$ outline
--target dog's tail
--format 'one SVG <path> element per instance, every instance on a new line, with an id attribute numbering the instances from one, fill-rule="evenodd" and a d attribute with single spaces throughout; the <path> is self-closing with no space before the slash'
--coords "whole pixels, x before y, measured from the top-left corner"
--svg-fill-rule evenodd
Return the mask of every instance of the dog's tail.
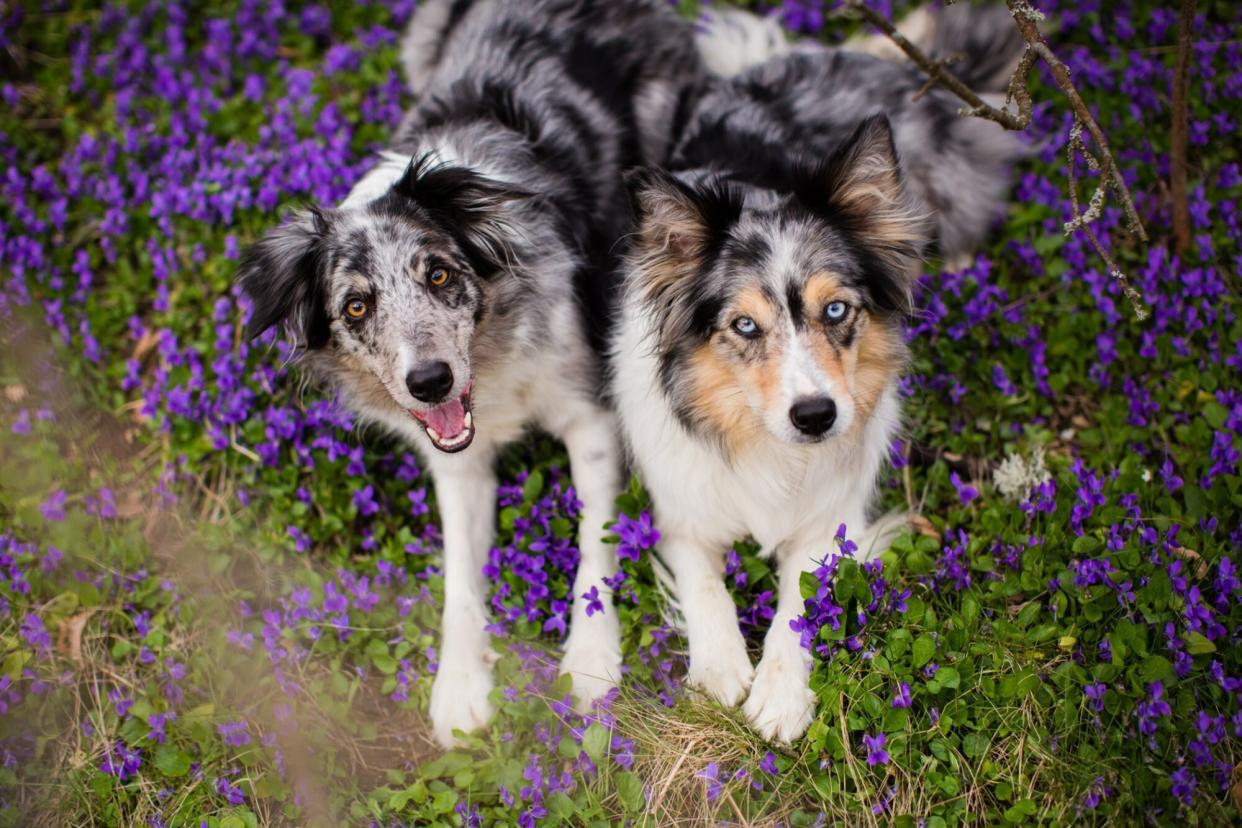
<path id="1" fill-rule="evenodd" d="M 922 7 L 906 15 L 897 25 L 898 32 L 931 58 L 947 60 L 950 71 L 976 92 L 1004 92 L 1023 50 L 1023 38 L 1005 6 L 996 2 L 974 3 L 962 2 L 942 8 Z M 801 44 L 791 43 L 776 19 L 736 9 L 704 9 L 697 25 L 696 44 L 708 70 L 719 77 L 728 78 L 769 60 L 796 50 Z M 845 44 L 845 49 L 903 62 L 909 60 L 896 44 L 884 34 L 870 34 L 856 37 Z"/>
<path id="2" fill-rule="evenodd" d="M 696 27 L 696 45 L 706 68 L 713 74 L 722 78 L 732 77 L 773 58 L 791 52 L 792 46 L 776 19 L 763 17 L 739 9 L 721 8 L 704 8 Z"/>
<path id="3" fill-rule="evenodd" d="M 949 70 L 977 93 L 1001 93 L 1007 90 L 1009 80 L 1023 52 L 1024 41 L 1007 8 L 999 2 L 960 2 L 950 6 L 934 8 L 925 6 L 910 13 L 897 24 L 897 30 L 922 52 L 935 60 L 945 60 Z M 909 59 L 892 40 L 883 34 L 870 34 L 857 37 L 846 43 L 846 48 L 904 62 Z"/>
<path id="4" fill-rule="evenodd" d="M 401 38 L 399 54 L 408 88 L 420 97 L 428 86 L 431 77 L 442 56 L 447 52 L 446 43 L 460 23 L 478 4 L 477 0 L 425 0 L 419 2 Z"/>
<path id="5" fill-rule="evenodd" d="M 903 511 L 892 511 L 881 516 L 872 521 L 857 540 L 858 550 L 856 557 L 861 561 L 868 561 L 888 550 L 897 537 L 910 528 L 910 515 Z"/>

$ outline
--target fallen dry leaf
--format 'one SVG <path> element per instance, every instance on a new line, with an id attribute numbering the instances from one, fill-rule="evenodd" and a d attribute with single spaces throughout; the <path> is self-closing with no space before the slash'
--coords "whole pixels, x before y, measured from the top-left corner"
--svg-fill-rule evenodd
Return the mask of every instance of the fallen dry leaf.
<path id="1" fill-rule="evenodd" d="M 90 618 L 97 610 L 89 609 L 60 622 L 58 629 L 57 648 L 68 657 L 80 668 L 84 663 L 82 653 L 82 637 L 85 625 Z"/>
<path id="2" fill-rule="evenodd" d="M 28 393 L 25 386 L 20 384 L 5 386 L 4 393 L 6 398 L 9 402 L 16 403 L 20 403 L 26 398 Z"/>
<path id="3" fill-rule="evenodd" d="M 147 329 L 136 344 L 132 356 L 132 358 L 140 362 L 145 358 L 158 343 L 160 339 L 160 335 L 159 331 L 152 329 Z"/>
<path id="4" fill-rule="evenodd" d="M 1230 790 L 1231 796 L 1236 807 L 1242 812 L 1242 761 L 1233 770 L 1233 774 L 1234 782 Z"/>
<path id="5" fill-rule="evenodd" d="M 926 516 L 918 514 L 910 516 L 910 525 L 920 534 L 932 538 L 938 541 L 942 540 L 942 535 L 930 521 Z"/>
<path id="6" fill-rule="evenodd" d="M 1202 579 L 1207 575 L 1209 568 L 1209 564 L 1194 550 L 1184 547 L 1178 546 L 1173 549 L 1174 554 L 1186 561 L 1193 569 L 1194 576 L 1198 579 Z"/>
<path id="7" fill-rule="evenodd" d="M 144 506 L 142 498 L 140 494 L 137 490 L 129 490 L 117 505 L 117 517 L 124 519 L 136 517 L 142 514 L 144 510 Z"/>

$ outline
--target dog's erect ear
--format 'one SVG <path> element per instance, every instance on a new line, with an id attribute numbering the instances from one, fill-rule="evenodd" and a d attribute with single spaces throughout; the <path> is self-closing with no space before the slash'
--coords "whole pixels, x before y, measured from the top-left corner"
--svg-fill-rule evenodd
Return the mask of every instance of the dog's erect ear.
<path id="1" fill-rule="evenodd" d="M 683 335 L 703 335 L 711 329 L 718 303 L 707 296 L 708 280 L 697 278 L 711 266 L 742 210 L 742 196 L 728 183 L 715 180 L 700 184 L 688 184 L 661 170 L 643 169 L 629 173 L 627 179 L 637 220 L 637 237 L 630 258 L 630 282 L 653 313 L 664 347 L 671 347 Z"/>
<path id="2" fill-rule="evenodd" d="M 909 313 L 911 309 L 911 292 L 927 237 L 927 217 L 915 204 L 905 187 L 891 127 L 887 117 L 880 114 L 869 117 L 858 126 L 849 139 L 839 146 L 804 187 L 799 188 L 797 196 L 809 209 L 826 211 L 834 222 L 839 222 L 862 248 L 874 299 L 882 308 Z"/>
<path id="3" fill-rule="evenodd" d="M 464 167 L 434 164 L 429 155 L 411 161 L 402 177 L 393 186 L 391 194 L 414 203 L 437 221 L 460 242 L 479 275 L 486 278 L 505 266 L 517 263 L 513 245 L 520 231 L 509 222 L 504 207 L 511 202 L 530 198 L 535 194 L 519 187 L 490 179 Z"/>
<path id="4" fill-rule="evenodd" d="M 715 182 L 698 185 L 688 184 L 661 170 L 648 168 L 632 171 L 627 177 L 638 227 L 636 276 L 645 295 L 651 300 L 709 266 L 742 210 L 741 197 L 727 183 Z"/>
<path id="5" fill-rule="evenodd" d="M 312 209 L 295 215 L 291 221 L 273 230 L 247 250 L 239 270 L 238 282 L 253 304 L 246 331 L 248 338 L 254 338 L 274 325 L 285 324 L 297 342 L 311 349 L 322 347 L 329 339 L 329 323 L 323 301 L 322 268 L 324 238 L 329 218 L 320 211 Z"/>

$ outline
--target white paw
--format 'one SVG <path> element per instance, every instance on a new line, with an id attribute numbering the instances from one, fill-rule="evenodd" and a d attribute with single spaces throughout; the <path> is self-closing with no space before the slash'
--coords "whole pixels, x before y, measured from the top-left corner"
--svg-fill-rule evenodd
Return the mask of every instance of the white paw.
<path id="1" fill-rule="evenodd" d="M 745 714 L 754 727 L 766 740 L 789 744 L 804 734 L 814 716 L 817 700 L 809 686 L 809 670 L 805 659 L 798 654 L 778 653 L 765 653 L 757 669 L 752 690 L 743 708 Z"/>
<path id="2" fill-rule="evenodd" d="M 433 685 L 429 712 L 436 741 L 444 748 L 463 746 L 463 741 L 454 735 L 452 731 L 457 730 L 467 733 L 483 727 L 489 722 L 495 710 L 488 696 L 493 686 L 491 670 L 483 660 L 459 663 L 442 662 Z"/>
<path id="3" fill-rule="evenodd" d="M 589 713 L 594 702 L 601 698 L 617 685 L 621 677 L 621 658 L 618 626 L 615 620 L 594 617 L 577 619 L 567 641 L 559 672 L 572 675 L 574 695 L 578 712 Z"/>
<path id="4" fill-rule="evenodd" d="M 732 624 L 731 629 L 719 631 L 707 647 L 692 648 L 687 681 L 691 685 L 722 704 L 729 707 L 736 706 L 742 699 L 751 685 L 755 672 L 740 631 Z"/>

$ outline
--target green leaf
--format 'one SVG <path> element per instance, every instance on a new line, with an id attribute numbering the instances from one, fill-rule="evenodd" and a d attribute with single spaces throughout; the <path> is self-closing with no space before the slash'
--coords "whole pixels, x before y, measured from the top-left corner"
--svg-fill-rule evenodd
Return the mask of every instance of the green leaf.
<path id="1" fill-rule="evenodd" d="M 962 599 L 961 612 L 961 616 L 964 624 L 968 626 L 972 626 L 978 618 L 980 611 L 979 604 L 973 594 L 967 592 Z"/>
<path id="2" fill-rule="evenodd" d="M 1187 633 L 1185 637 L 1187 652 L 1192 655 L 1201 655 L 1215 652 L 1216 648 L 1215 644 L 1200 633 L 1192 631 Z"/>
<path id="3" fill-rule="evenodd" d="M 960 683 L 960 676 L 957 669 L 950 667 L 942 667 L 937 673 L 936 677 L 941 687 L 953 689 L 959 687 Z"/>
<path id="4" fill-rule="evenodd" d="M 1175 677 L 1170 661 L 1163 656 L 1154 655 L 1147 658 L 1141 666 L 1141 675 L 1145 682 L 1164 681 L 1173 681 Z"/>
<path id="5" fill-rule="evenodd" d="M 912 651 L 912 665 L 916 668 L 922 667 L 931 661 L 936 649 L 934 640 L 929 635 L 921 635 L 914 641 Z"/>
<path id="6" fill-rule="evenodd" d="M 1088 534 L 1077 536 L 1072 545 L 1072 552 L 1076 555 L 1090 555 L 1103 546 L 1102 543 L 1098 538 Z"/>
<path id="7" fill-rule="evenodd" d="M 522 493 L 524 502 L 529 503 L 533 503 L 537 500 L 543 489 L 544 481 L 542 473 L 538 471 L 534 471 L 529 474 L 523 486 Z"/>
<path id="8" fill-rule="evenodd" d="M 459 798 L 458 792 L 449 788 L 440 791 L 434 796 L 431 804 L 436 813 L 447 814 L 451 812 L 457 803 Z"/>
<path id="9" fill-rule="evenodd" d="M 1217 402 L 1213 400 L 1206 403 L 1203 408 L 1203 414 L 1204 418 L 1213 429 L 1219 430 L 1223 427 L 1229 416 L 1228 410 Z"/>
<path id="10" fill-rule="evenodd" d="M 637 775 L 627 771 L 618 773 L 615 779 L 618 796 L 627 813 L 636 814 L 640 813 L 645 804 L 645 795 L 643 783 Z"/>
<path id="11" fill-rule="evenodd" d="M 597 722 L 591 724 L 584 733 L 582 744 L 583 749 L 594 762 L 598 762 L 606 755 L 610 742 L 610 732 Z"/>
<path id="12" fill-rule="evenodd" d="M 1005 811 L 1004 816 L 1005 820 L 1012 823 L 1018 823 L 1025 822 L 1027 818 L 1035 815 L 1038 811 L 1038 807 L 1033 799 L 1026 798 L 1019 801 Z"/>
<path id="13" fill-rule="evenodd" d="M 986 735 L 978 733 L 969 733 L 962 739 L 962 751 L 968 757 L 974 758 L 984 755 L 988 749 L 989 740 Z"/>
<path id="14" fill-rule="evenodd" d="M 157 769 L 167 776 L 175 778 L 183 776 L 188 773 L 191 763 L 190 757 L 184 752 L 172 745 L 166 744 L 160 746 L 157 750 L 154 757 L 154 763 Z"/>
<path id="15" fill-rule="evenodd" d="M 16 681 L 20 678 L 22 669 L 27 662 L 32 658 L 32 653 L 28 650 L 18 650 L 9 654 L 6 658 L 0 671 L 12 681 Z"/>
<path id="16" fill-rule="evenodd" d="M 899 628 L 890 632 L 887 638 L 886 651 L 891 659 L 895 660 L 899 659 L 909 651 L 912 637 L 909 631 L 903 628 Z"/>
<path id="17" fill-rule="evenodd" d="M 576 810 L 574 802 L 564 792 L 557 791 L 546 798 L 545 803 L 550 814 L 554 817 L 564 820 L 566 820 L 573 816 Z"/>

